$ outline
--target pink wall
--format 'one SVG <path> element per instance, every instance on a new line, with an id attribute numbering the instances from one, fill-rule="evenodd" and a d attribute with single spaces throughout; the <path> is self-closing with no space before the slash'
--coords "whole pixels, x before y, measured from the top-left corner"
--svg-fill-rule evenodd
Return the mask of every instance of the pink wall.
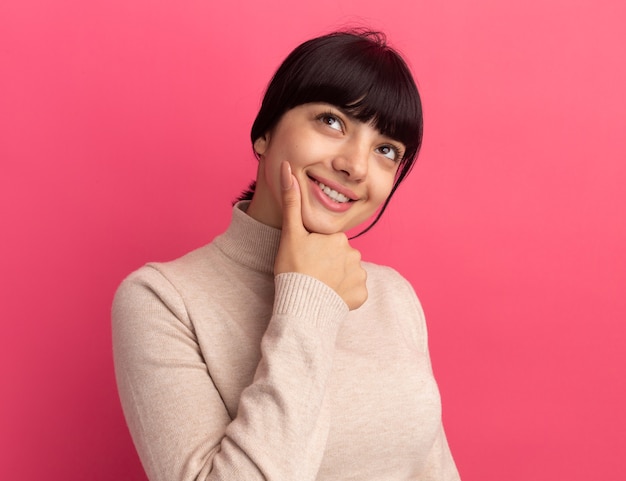
<path id="1" fill-rule="evenodd" d="M 357 243 L 366 258 L 395 266 L 413 282 L 428 314 L 433 361 L 443 398 L 448 437 L 464 480 L 497 481 L 622 479 L 626 468 L 626 249 L 626 4 L 620 0 L 442 1 L 356 0 L 300 2 L 295 13 L 294 1 L 242 2 L 114 0 L 77 1 L 13 0 L 0 2 L 0 195 L 3 331 L 0 341 L 0 480 L 145 480 L 124 424 L 112 374 L 109 315 L 112 293 L 122 277 L 148 260 L 168 260 L 204 243 L 225 227 L 233 198 L 254 174 L 255 162 L 246 136 L 265 85 L 281 58 L 300 41 L 354 20 L 388 31 L 392 43 L 405 53 L 415 71 L 424 98 L 426 126 L 423 156 L 379 227 Z"/>

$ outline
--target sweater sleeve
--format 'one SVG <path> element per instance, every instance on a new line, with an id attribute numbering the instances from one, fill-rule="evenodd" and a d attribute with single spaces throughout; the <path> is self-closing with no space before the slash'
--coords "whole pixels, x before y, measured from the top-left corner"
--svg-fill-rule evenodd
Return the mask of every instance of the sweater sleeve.
<path id="1" fill-rule="evenodd" d="M 204 361 L 182 298 L 171 283 L 155 269 L 144 267 L 125 280 L 116 293 L 112 311 L 115 370 L 121 401 L 129 428 L 143 465 L 151 481 L 224 480 L 314 480 L 325 448 L 330 419 L 324 405 L 326 384 L 332 368 L 335 339 L 342 320 L 347 316 L 348 308 L 338 295 L 323 283 L 307 276 L 292 273 L 277 275 L 273 314 L 261 344 L 261 358 L 252 384 L 242 392 L 236 417 L 231 419 Z"/>

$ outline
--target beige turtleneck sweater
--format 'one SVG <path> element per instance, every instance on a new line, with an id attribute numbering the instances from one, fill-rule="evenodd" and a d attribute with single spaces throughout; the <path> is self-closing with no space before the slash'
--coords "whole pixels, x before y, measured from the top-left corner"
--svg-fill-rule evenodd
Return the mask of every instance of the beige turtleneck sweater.
<path id="1" fill-rule="evenodd" d="M 442 427 L 439 395 L 429 361 L 426 330 L 421 307 L 410 285 L 392 269 L 366 263 L 369 300 L 352 312 L 332 289 L 314 278 L 292 272 L 273 277 L 273 266 L 281 232 L 256 221 L 244 213 L 245 202 L 234 207 L 229 229 L 211 243 L 172 262 L 148 264 L 126 278 L 116 293 L 113 308 L 113 336 L 115 367 L 120 396 L 127 423 L 150 481 L 233 480 L 311 481 L 316 480 L 391 480 L 451 481 L 459 479 Z"/>

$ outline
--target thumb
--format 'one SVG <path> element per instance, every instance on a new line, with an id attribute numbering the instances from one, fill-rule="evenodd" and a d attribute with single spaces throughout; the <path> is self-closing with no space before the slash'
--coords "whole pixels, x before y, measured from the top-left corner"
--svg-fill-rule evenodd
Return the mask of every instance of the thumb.
<path id="1" fill-rule="evenodd" d="M 297 179 L 292 174 L 290 164 L 286 161 L 281 163 L 280 178 L 282 193 L 282 229 L 284 233 L 292 234 L 302 232 L 307 233 L 302 221 L 301 206 L 301 195 L 299 185 Z"/>

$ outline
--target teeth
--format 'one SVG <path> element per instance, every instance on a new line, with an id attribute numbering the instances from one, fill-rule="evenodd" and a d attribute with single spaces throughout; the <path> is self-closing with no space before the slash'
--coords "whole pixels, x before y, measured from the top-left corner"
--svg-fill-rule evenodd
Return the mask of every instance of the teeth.
<path id="1" fill-rule="evenodd" d="M 344 203 L 349 201 L 350 199 L 344 195 L 332 189 L 321 182 L 317 182 L 321 190 L 329 197 L 333 200 L 340 203 Z"/>

